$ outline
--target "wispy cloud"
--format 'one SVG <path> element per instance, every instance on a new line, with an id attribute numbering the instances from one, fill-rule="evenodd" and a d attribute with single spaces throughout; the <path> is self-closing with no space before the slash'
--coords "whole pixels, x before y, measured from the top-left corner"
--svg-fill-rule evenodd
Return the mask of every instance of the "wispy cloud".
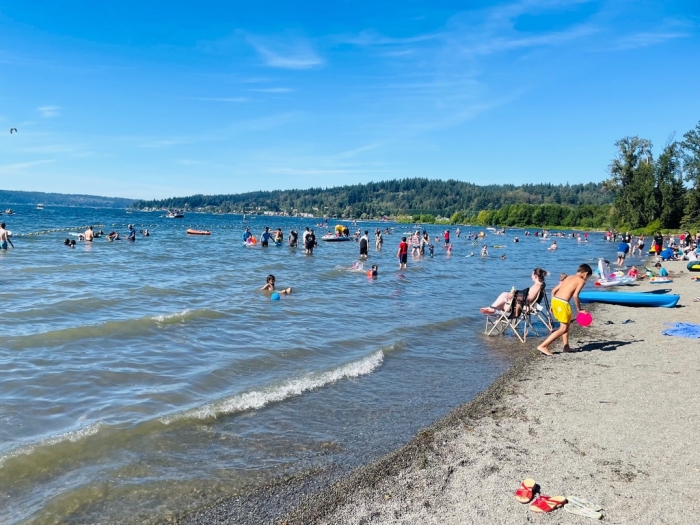
<path id="1" fill-rule="evenodd" d="M 248 90 L 254 92 L 267 93 L 286 93 L 294 91 L 290 88 L 282 87 L 277 87 L 275 88 L 268 88 L 252 89 Z"/>
<path id="2" fill-rule="evenodd" d="M 60 106 L 50 105 L 45 106 L 41 106 L 35 109 L 41 114 L 42 118 L 51 118 L 59 116 L 61 108 Z"/>
<path id="3" fill-rule="evenodd" d="M 0 174 L 6 174 L 15 173 L 18 171 L 29 169 L 33 167 L 41 165 L 55 162 L 55 159 L 46 159 L 48 160 L 29 161 L 31 162 L 17 163 L 4 165 L 0 165 Z"/>
<path id="4" fill-rule="evenodd" d="M 381 142 L 375 142 L 373 143 L 367 144 L 348 150 L 341 152 L 336 155 L 337 158 L 352 158 L 357 156 L 363 153 L 368 151 L 375 150 L 381 146 Z"/>
<path id="5" fill-rule="evenodd" d="M 250 99 L 243 97 L 191 97 L 190 100 L 207 101 L 215 102 L 234 103 L 241 103 L 246 102 Z"/>
<path id="6" fill-rule="evenodd" d="M 335 169 L 331 168 L 327 169 L 303 169 L 280 167 L 274 167 L 267 170 L 271 173 L 274 173 L 296 175 L 334 175 L 357 174 L 381 174 L 396 173 L 398 170 L 380 169 Z"/>
<path id="7" fill-rule="evenodd" d="M 285 69 L 300 70 L 315 68 L 323 65 L 326 61 L 316 53 L 307 40 L 299 38 L 266 39 L 261 37 L 248 36 L 247 41 L 256 51 L 259 54 L 266 66 Z"/>
<path id="8" fill-rule="evenodd" d="M 169 148 L 167 147 L 191 143 L 187 140 L 154 140 L 141 143 L 138 146 L 142 148 Z"/>
<path id="9" fill-rule="evenodd" d="M 682 32 L 642 32 L 629 35 L 619 38 L 612 48 L 619 50 L 634 49 L 660 44 L 670 40 L 681 38 L 686 38 L 691 36 L 690 34 Z"/>
<path id="10" fill-rule="evenodd" d="M 350 37 L 341 38 L 341 42 L 362 46 L 391 45 L 413 44 L 415 43 L 438 39 L 442 36 L 438 33 L 412 36 L 410 37 L 393 37 L 381 34 L 373 30 L 363 30 L 357 35 Z"/>

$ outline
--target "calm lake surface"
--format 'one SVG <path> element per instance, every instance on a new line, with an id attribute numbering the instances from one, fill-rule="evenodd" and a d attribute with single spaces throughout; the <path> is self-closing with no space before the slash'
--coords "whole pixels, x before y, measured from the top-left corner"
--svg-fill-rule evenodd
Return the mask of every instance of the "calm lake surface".
<path id="1" fill-rule="evenodd" d="M 396 255 L 399 238 L 411 225 L 366 222 L 358 226 L 370 231 L 371 249 L 367 265 L 379 264 L 377 281 L 351 269 L 359 250 L 356 243 L 323 243 L 320 238 L 327 228 L 315 227 L 312 219 L 227 215 L 189 214 L 183 219 L 165 219 L 162 214 L 99 209 L 13 206 L 17 215 L 3 216 L 17 249 L 0 253 L 0 326 L 0 522 L 4 524 L 141 523 L 227 495 L 248 491 L 276 476 L 331 464 L 351 468 L 406 443 L 416 432 L 488 386 L 517 355 L 518 349 L 482 335 L 484 319 L 477 309 L 511 286 L 527 287 L 535 265 L 551 271 L 550 291 L 562 271 L 572 273 L 581 262 L 595 263 L 598 256 L 614 257 L 616 247 L 595 233 L 588 244 L 560 238 L 558 252 L 547 251 L 550 242 L 524 236 L 522 230 L 510 230 L 505 236 L 487 235 L 491 258 L 478 258 L 479 249 L 452 227 L 453 253 L 449 258 L 441 244 L 436 244 L 435 257 L 409 261 L 407 270 L 399 273 Z M 289 247 L 245 248 L 240 239 L 247 224 L 257 237 L 265 226 L 302 231 L 306 225 L 315 228 L 319 245 L 312 257 Z M 126 236 L 128 222 L 151 230 L 151 237 L 110 243 L 103 237 L 70 250 L 61 243 L 91 225 Z M 278 288 L 292 286 L 295 293 L 276 302 L 259 290 L 269 273 L 276 275 Z M 374 227 L 392 228 L 380 253 L 374 252 Z M 190 237 L 184 232 L 189 227 L 212 230 L 211 237 Z M 427 226 L 433 240 L 445 227 Z"/>

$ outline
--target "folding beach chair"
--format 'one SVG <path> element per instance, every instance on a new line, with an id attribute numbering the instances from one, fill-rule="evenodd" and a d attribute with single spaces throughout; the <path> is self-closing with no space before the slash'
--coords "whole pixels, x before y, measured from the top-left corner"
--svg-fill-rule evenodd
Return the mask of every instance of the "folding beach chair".
<path id="1" fill-rule="evenodd" d="M 536 316 L 548 330 L 550 332 L 554 331 L 553 324 L 553 319 L 549 302 L 546 292 L 546 289 L 543 285 L 541 292 L 533 303 L 526 306 L 528 311 L 527 314 L 529 317 Z M 536 331 L 533 326 L 534 334 L 539 335 Z M 531 321 L 529 326 L 532 326 Z"/>
<path id="2" fill-rule="evenodd" d="M 492 314 L 486 314 L 485 333 L 488 336 L 495 335 L 504 335 L 509 329 L 516 335 L 521 342 L 525 342 L 527 335 L 530 330 L 534 331 L 530 317 L 530 313 L 525 312 L 530 309 L 524 303 L 524 298 L 518 293 L 514 286 L 510 292 L 510 299 L 505 303 L 503 311 L 499 310 Z M 522 335 L 519 330 L 522 324 Z"/>

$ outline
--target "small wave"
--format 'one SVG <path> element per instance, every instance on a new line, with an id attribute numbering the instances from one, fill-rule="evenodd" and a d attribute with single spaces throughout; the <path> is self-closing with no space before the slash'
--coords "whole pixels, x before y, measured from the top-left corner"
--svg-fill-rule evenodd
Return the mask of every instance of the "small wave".
<path id="1" fill-rule="evenodd" d="M 188 419 L 212 419 L 222 415 L 228 415 L 250 410 L 260 409 L 271 403 L 298 396 L 304 393 L 344 379 L 354 378 L 372 373 L 383 363 L 384 355 L 383 350 L 379 350 L 359 360 L 358 360 L 328 371 L 310 374 L 304 377 L 293 379 L 265 389 L 247 392 L 179 414 L 162 417 L 160 421 L 167 425 L 179 420 Z"/>
<path id="2" fill-rule="evenodd" d="M 23 455 L 31 455 L 37 448 L 54 446 L 66 442 L 76 443 L 87 437 L 97 434 L 104 425 L 102 422 L 96 422 L 80 429 L 49 437 L 37 443 L 25 446 L 15 449 L 4 455 L 0 456 L 0 468 L 2 468 L 7 460 Z"/>
<path id="3" fill-rule="evenodd" d="M 99 324 L 78 326 L 28 335 L 9 337 L 5 340 L 7 348 L 21 349 L 39 346 L 53 346 L 84 339 L 109 337 L 113 336 L 134 337 L 146 334 L 149 330 L 196 319 L 218 319 L 225 316 L 221 312 L 208 309 L 201 309 L 193 310 L 185 309 L 183 311 L 155 316 L 108 321 Z"/>
<path id="4" fill-rule="evenodd" d="M 151 317 L 151 319 L 161 324 L 171 322 L 183 321 L 192 316 L 189 308 L 179 312 L 175 312 L 170 314 L 163 314 Z"/>

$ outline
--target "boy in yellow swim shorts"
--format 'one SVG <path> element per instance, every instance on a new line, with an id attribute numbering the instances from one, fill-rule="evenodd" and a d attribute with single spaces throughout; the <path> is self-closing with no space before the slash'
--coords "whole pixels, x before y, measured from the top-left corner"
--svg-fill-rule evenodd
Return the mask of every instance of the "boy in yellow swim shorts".
<path id="1" fill-rule="evenodd" d="M 579 294 L 588 279 L 592 274 L 592 268 L 587 264 L 583 264 L 578 267 L 576 274 L 565 278 L 553 289 L 552 294 L 551 308 L 553 316 L 560 324 L 559 328 L 550 334 L 548 338 L 536 348 L 542 353 L 549 356 L 553 355 L 548 348 L 557 338 L 562 337 L 563 347 L 564 352 L 570 351 L 568 338 L 568 334 L 572 317 L 572 310 L 569 302 L 573 296 L 573 299 L 578 312 L 586 312 L 581 309 L 579 301 Z"/>

